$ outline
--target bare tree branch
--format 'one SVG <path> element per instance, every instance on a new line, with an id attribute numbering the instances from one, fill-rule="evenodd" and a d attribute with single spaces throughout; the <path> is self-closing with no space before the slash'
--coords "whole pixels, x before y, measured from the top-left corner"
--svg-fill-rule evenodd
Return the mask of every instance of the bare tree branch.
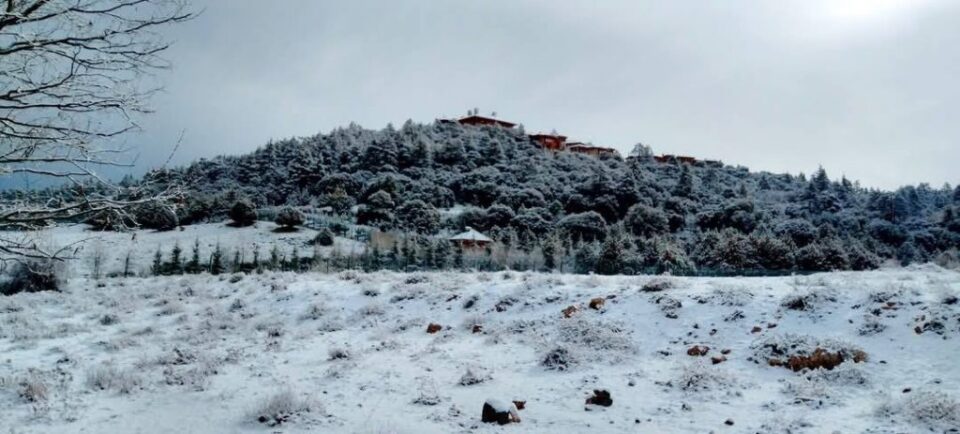
<path id="1" fill-rule="evenodd" d="M 0 203 L 0 227 L 31 227 L 43 222 L 78 218 L 103 212 L 125 214 L 131 206 L 176 196 L 168 191 L 151 195 L 132 194 L 135 199 L 118 199 L 118 195 L 102 194 L 121 190 L 99 176 L 94 169 L 100 167 L 127 167 L 131 164 L 114 159 L 118 152 L 111 142 L 122 135 L 137 129 L 136 115 L 150 112 L 147 102 L 160 88 L 152 71 L 170 67 L 162 55 L 171 46 L 158 31 L 164 27 L 183 22 L 196 16 L 188 7 L 187 0 L 6 0 L 0 12 L 0 176 L 14 174 L 60 179 L 77 186 L 69 201 L 55 204 Z M 0 234 L 0 260 L 9 257 L 54 257 L 60 253 L 37 248 L 34 244 L 18 242 Z M 105 187 L 92 195 L 84 185 L 90 181 Z"/>

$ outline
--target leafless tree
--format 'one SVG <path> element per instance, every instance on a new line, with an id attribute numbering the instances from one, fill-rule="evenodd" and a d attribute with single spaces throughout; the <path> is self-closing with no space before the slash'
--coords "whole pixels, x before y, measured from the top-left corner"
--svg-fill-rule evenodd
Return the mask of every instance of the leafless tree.
<path id="1" fill-rule="evenodd" d="M 0 0 L 0 176 L 23 173 L 33 176 L 55 178 L 76 184 L 76 193 L 69 200 L 44 203 L 7 203 L 0 205 L 0 227 L 33 226 L 48 221 L 77 218 L 103 212 L 123 213 L 132 205 L 156 199 L 156 194 L 148 197 L 127 194 L 123 200 L 110 192 L 118 189 L 96 173 L 104 167 L 129 165 L 117 144 L 123 135 L 138 128 L 136 121 L 139 114 L 148 113 L 147 100 L 160 89 L 154 71 L 170 67 L 162 55 L 170 45 L 160 32 L 163 27 L 183 22 L 195 16 L 185 0 Z M 52 257 L 59 253 L 41 250 L 28 241 L 14 241 L 0 235 L 0 255 L 15 257 Z M 94 193 L 83 187 L 93 182 L 105 186 Z"/>

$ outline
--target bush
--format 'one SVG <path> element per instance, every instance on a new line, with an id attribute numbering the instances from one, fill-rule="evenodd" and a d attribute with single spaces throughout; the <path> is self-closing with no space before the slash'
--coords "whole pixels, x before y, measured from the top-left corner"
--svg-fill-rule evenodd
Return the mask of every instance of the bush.
<path id="1" fill-rule="evenodd" d="M 131 228 L 137 223 L 126 214 L 116 210 L 104 210 L 96 213 L 87 218 L 84 222 L 90 226 L 92 230 L 107 231 L 122 231 Z"/>
<path id="2" fill-rule="evenodd" d="M 440 214 L 433 206 L 420 200 L 413 200 L 405 203 L 398 208 L 396 214 L 398 226 L 403 229 L 419 233 L 430 234 L 434 233 L 439 229 L 440 223 Z"/>
<path id="3" fill-rule="evenodd" d="M 648 237 L 665 233 L 670 229 L 669 221 L 667 215 L 662 210 L 641 204 L 634 204 L 628 211 L 625 217 L 625 223 L 630 232 L 637 236 Z"/>
<path id="4" fill-rule="evenodd" d="M 316 245 L 323 246 L 332 246 L 334 243 L 334 233 L 328 228 L 323 228 L 314 238 L 312 242 Z"/>
<path id="5" fill-rule="evenodd" d="M 304 223 L 305 219 L 304 214 L 295 208 L 287 206 L 281 209 L 278 213 L 274 221 L 278 225 L 286 229 L 292 230 Z"/>
<path id="6" fill-rule="evenodd" d="M 62 269 L 62 263 L 54 260 L 34 260 L 26 262 L 14 264 L 8 274 L 8 280 L 0 286 L 0 294 L 5 295 L 10 295 L 22 292 L 58 291 L 61 283 L 60 276 Z"/>
<path id="7" fill-rule="evenodd" d="M 179 225 L 179 219 L 175 211 L 170 207 L 165 204 L 158 202 L 149 202 L 133 208 L 133 214 L 137 224 L 144 228 L 162 231 L 171 230 L 175 228 Z"/>
<path id="8" fill-rule="evenodd" d="M 272 396 L 258 408 L 253 411 L 252 418 L 261 423 L 271 426 L 277 426 L 289 421 L 304 413 L 308 413 L 318 409 L 318 405 L 311 401 L 299 398 L 289 391 L 285 391 Z"/>
<path id="9" fill-rule="evenodd" d="M 238 200 L 231 208 L 228 214 L 229 218 L 238 226 L 242 227 L 245 226 L 249 226 L 255 223 L 257 219 L 257 214 L 253 203 L 248 200 Z"/>

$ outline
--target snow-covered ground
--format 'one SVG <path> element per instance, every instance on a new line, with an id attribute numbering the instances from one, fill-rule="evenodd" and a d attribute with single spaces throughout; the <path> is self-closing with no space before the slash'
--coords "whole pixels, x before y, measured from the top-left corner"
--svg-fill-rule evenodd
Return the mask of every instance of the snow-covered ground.
<path id="1" fill-rule="evenodd" d="M 684 433 L 897 433 L 942 432 L 960 427 L 960 273 L 929 266 L 900 269 L 770 278 L 599 277 L 526 273 L 382 273 L 209 275 L 92 280 L 72 277 L 62 293 L 21 294 L 0 298 L 0 432 L 144 432 L 544 433 L 615 432 Z M 834 369 L 797 372 L 768 364 L 817 347 L 844 354 L 845 360 Z M 487 398 L 527 401 L 519 423 L 501 426 L 481 423 L 481 410 Z M 595 388 L 610 391 L 613 405 L 607 407 L 584 404 Z M 687 355 L 693 345 L 710 348 L 704 356 Z M 588 307 L 592 298 L 603 298 L 601 310 Z M 431 322 L 443 326 L 439 333 L 426 333 Z M 561 312 L 569 306 L 580 306 L 567 317 Z"/>

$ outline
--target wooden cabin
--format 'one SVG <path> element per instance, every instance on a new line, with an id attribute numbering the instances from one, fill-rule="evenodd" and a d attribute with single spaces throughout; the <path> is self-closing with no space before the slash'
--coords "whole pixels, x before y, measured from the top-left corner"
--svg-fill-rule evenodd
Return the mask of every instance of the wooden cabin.
<path id="1" fill-rule="evenodd" d="M 565 149 L 565 146 L 567 137 L 562 135 L 554 134 L 534 134 L 529 136 L 532 140 L 540 145 L 542 149 L 554 151 L 561 151 Z"/>
<path id="2" fill-rule="evenodd" d="M 458 119 L 457 122 L 462 125 L 481 126 L 496 126 L 509 129 L 517 125 L 518 124 L 497 119 L 478 115 L 469 115 Z"/>
<path id="3" fill-rule="evenodd" d="M 459 246 L 464 250 L 481 250 L 493 243 L 492 239 L 477 231 L 470 227 L 466 227 L 466 230 L 449 238 L 449 241 Z"/>
<path id="4" fill-rule="evenodd" d="M 566 145 L 566 151 L 598 157 L 602 155 L 618 155 L 618 153 L 615 149 L 590 145 L 579 142 L 572 142 Z"/>
<path id="5" fill-rule="evenodd" d="M 668 163 L 691 164 L 696 164 L 697 162 L 696 158 L 689 156 L 682 156 L 667 154 L 662 154 L 664 155 L 655 156 L 654 160 L 659 163 Z"/>

